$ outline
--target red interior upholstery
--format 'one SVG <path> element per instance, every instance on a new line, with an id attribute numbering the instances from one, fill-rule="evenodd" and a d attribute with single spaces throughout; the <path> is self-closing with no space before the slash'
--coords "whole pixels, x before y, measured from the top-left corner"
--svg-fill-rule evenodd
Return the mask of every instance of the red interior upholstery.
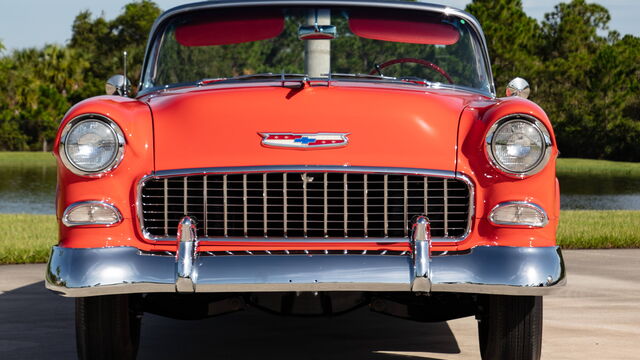
<path id="1" fill-rule="evenodd" d="M 454 44 L 459 40 L 460 35 L 457 29 L 452 25 L 440 22 L 432 21 L 428 19 L 415 17 L 411 18 L 403 18 L 391 16 L 384 17 L 376 14 L 357 14 L 351 14 L 349 21 L 349 26 L 353 34 L 361 37 L 371 39 L 406 43 L 440 45 L 449 45 Z"/>
<path id="2" fill-rule="evenodd" d="M 175 36 L 178 43 L 184 46 L 203 46 L 224 45 L 263 40 L 278 36 L 284 30 L 284 17 L 280 14 L 266 12 L 258 13 L 235 13 L 218 14 L 212 17 L 177 27 L 175 32 Z"/>

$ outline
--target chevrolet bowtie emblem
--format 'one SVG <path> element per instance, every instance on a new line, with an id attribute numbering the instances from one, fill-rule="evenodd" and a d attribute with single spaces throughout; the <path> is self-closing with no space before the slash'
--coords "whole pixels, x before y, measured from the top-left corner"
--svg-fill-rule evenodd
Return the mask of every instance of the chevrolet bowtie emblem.
<path id="1" fill-rule="evenodd" d="M 341 147 L 348 144 L 348 137 L 349 133 L 259 133 L 262 138 L 262 145 L 272 147 L 303 148 L 314 148 L 337 147 Z"/>

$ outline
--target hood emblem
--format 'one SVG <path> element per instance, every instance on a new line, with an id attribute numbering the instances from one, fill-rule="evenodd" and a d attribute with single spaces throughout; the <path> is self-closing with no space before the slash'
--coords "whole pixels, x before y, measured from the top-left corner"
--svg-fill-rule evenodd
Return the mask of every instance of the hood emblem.
<path id="1" fill-rule="evenodd" d="M 306 148 L 342 147 L 348 144 L 348 137 L 349 133 L 259 133 L 262 138 L 262 145 L 270 147 Z"/>

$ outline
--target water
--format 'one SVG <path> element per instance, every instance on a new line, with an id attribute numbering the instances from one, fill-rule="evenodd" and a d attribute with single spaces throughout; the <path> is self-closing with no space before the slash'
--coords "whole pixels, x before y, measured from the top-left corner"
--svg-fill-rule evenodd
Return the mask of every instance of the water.
<path id="1" fill-rule="evenodd" d="M 640 210 L 640 178 L 590 176 L 586 178 L 582 176 L 564 176 L 559 178 L 561 195 L 561 209 L 582 209 L 586 210 L 590 209 L 603 210 Z"/>
<path id="2" fill-rule="evenodd" d="M 0 213 L 55 214 L 54 204 L 56 181 L 56 171 L 55 166 L 0 166 Z M 640 179 L 631 179 L 623 177 L 596 177 L 592 176 L 588 178 L 573 176 L 560 177 L 561 195 L 561 209 L 632 210 L 640 210 Z"/>
<path id="3" fill-rule="evenodd" d="M 55 209 L 54 205 L 56 182 L 56 166 L 0 166 L 0 213 L 19 213 L 42 214 L 55 214 Z"/>

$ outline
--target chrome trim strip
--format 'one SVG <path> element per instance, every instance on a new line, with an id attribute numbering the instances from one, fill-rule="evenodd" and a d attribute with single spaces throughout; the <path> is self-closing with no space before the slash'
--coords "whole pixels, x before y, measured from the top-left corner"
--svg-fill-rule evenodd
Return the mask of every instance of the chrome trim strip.
<path id="1" fill-rule="evenodd" d="M 468 223 L 467 229 L 464 235 L 455 241 L 460 241 L 466 239 L 471 232 L 473 225 L 474 218 L 475 212 L 475 205 L 476 201 L 475 194 L 475 188 L 473 183 L 469 177 L 463 173 L 459 172 L 456 172 L 456 178 L 466 183 L 468 187 L 469 191 L 469 197 L 470 197 L 468 214 L 467 225 Z M 438 239 L 432 237 L 432 241 L 438 242 Z"/>
<path id="2" fill-rule="evenodd" d="M 443 195 L 444 209 L 444 236 L 448 238 L 448 187 L 448 183 L 447 179 L 443 179 L 443 191 L 444 197 Z"/>
<path id="3" fill-rule="evenodd" d="M 248 237 L 248 210 L 247 205 L 248 207 L 247 200 L 247 174 L 243 174 L 242 178 L 243 186 L 243 231 L 244 237 Z"/>
<path id="4" fill-rule="evenodd" d="M 188 185 L 187 178 L 186 175 L 183 179 L 183 209 L 184 215 L 188 214 Z"/>
<path id="5" fill-rule="evenodd" d="M 328 237 L 324 238 L 289 237 L 285 239 L 279 238 L 269 238 L 255 237 L 243 238 L 240 237 L 236 238 L 226 238 L 221 240 L 220 238 L 199 238 L 200 242 L 208 241 L 213 243 L 221 241 L 229 243 L 233 243 L 237 242 L 242 243 L 269 243 L 312 244 L 337 243 L 364 243 L 369 244 L 374 243 L 397 244 L 410 244 L 410 239 L 406 238 L 388 237 L 390 238 L 352 238 L 336 237 L 332 238 Z"/>
<path id="6" fill-rule="evenodd" d="M 165 236 L 168 236 L 168 180 L 166 177 L 163 182 L 164 210 L 164 226 Z M 139 207 L 141 208 L 142 205 L 140 200 Z M 141 228 L 143 228 L 143 224 L 141 222 Z"/>
<path id="7" fill-rule="evenodd" d="M 262 178 L 263 182 L 263 234 L 265 238 L 267 238 L 268 230 L 268 207 L 267 180 L 267 173 L 264 173 Z"/>
<path id="8" fill-rule="evenodd" d="M 383 178 L 383 191 L 384 195 L 383 204 L 384 222 L 383 220 L 384 226 L 384 237 L 387 238 L 388 236 L 388 176 L 386 173 Z"/>
<path id="9" fill-rule="evenodd" d="M 499 226 L 524 226 L 534 228 L 542 228 L 546 226 L 549 221 L 548 216 L 546 212 L 542 207 L 535 203 L 523 201 L 509 201 L 500 203 L 493 208 L 489 213 L 488 220 L 493 224 Z M 513 204 L 524 205 L 524 206 L 532 208 L 542 214 L 544 218 L 542 225 L 534 225 L 527 223 L 519 223 L 505 222 L 495 221 L 493 217 L 495 210 L 508 205 L 512 205 Z"/>
<path id="10" fill-rule="evenodd" d="M 343 214 L 344 218 L 343 221 L 343 225 L 344 237 L 347 238 L 348 236 L 348 177 L 347 179 L 348 173 L 345 172 L 343 175 Z"/>
<path id="11" fill-rule="evenodd" d="M 219 174 L 236 174 L 251 173 L 274 172 L 332 172 L 341 173 L 346 172 L 350 173 L 389 174 L 419 175 L 440 177 L 445 178 L 460 178 L 453 171 L 412 168 L 390 167 L 352 166 L 328 165 L 273 165 L 269 166 L 224 167 L 200 168 L 192 168 L 169 170 L 162 170 L 154 172 L 152 177 L 159 178 L 192 175 Z"/>
<path id="12" fill-rule="evenodd" d="M 92 177 L 101 177 L 105 174 L 116 169 L 122 161 L 124 157 L 126 140 L 120 127 L 115 121 L 104 115 L 95 113 L 86 113 L 75 117 L 68 122 L 63 129 L 60 136 L 59 150 L 60 158 L 66 169 L 79 176 Z M 117 149 L 109 164 L 99 170 L 90 172 L 77 168 L 68 157 L 66 151 L 66 143 L 69 131 L 80 123 L 89 120 L 96 120 L 105 123 L 109 128 L 115 137 L 117 142 Z"/>
<path id="13" fill-rule="evenodd" d="M 227 175 L 223 175 L 223 216 L 224 238 L 228 237 L 228 216 L 227 212 L 228 202 L 228 198 L 227 194 L 228 190 Z"/>
<path id="14" fill-rule="evenodd" d="M 284 239 L 288 238 L 288 203 L 287 198 L 288 200 L 287 189 L 287 174 L 285 171 L 283 174 L 283 219 Z"/>
<path id="15" fill-rule="evenodd" d="M 424 185 L 424 195 L 423 193 L 424 201 L 424 215 L 428 217 L 428 177 L 426 177 L 423 179 Z"/>
<path id="16" fill-rule="evenodd" d="M 368 236 L 368 174 L 365 173 L 363 177 L 364 184 L 364 195 L 363 193 L 364 201 L 364 237 L 367 238 Z"/>
<path id="17" fill-rule="evenodd" d="M 324 237 L 327 238 L 328 236 L 328 173 L 324 173 L 324 210 L 323 223 Z"/>
<path id="18" fill-rule="evenodd" d="M 151 28 L 145 51 L 145 56 L 142 67 L 139 96 L 144 95 L 150 91 L 143 88 L 147 74 L 147 68 L 150 62 L 156 60 L 151 57 L 157 55 L 155 49 L 156 37 L 162 35 L 159 31 L 172 17 L 194 11 L 225 8 L 234 8 L 258 6 L 286 6 L 290 7 L 301 6 L 331 6 L 342 7 L 355 6 L 377 8 L 402 9 L 431 12 L 457 17 L 466 21 L 476 33 L 477 39 L 480 44 L 485 71 L 489 80 L 489 95 L 495 98 L 496 93 L 486 39 L 479 21 L 472 15 L 462 10 L 442 5 L 414 2 L 386 1 L 326 0 L 307 1 L 301 0 L 259 0 L 237 1 L 227 0 L 229 1 L 202 2 L 187 4 L 175 7 L 166 11 L 157 18 Z M 485 93 L 479 89 L 473 89 L 480 93 Z"/>
<path id="19" fill-rule="evenodd" d="M 256 255 L 252 256 L 197 256 L 193 264 L 198 273 L 193 278 L 196 292 L 318 291 L 411 291 L 414 283 L 414 263 L 409 256 L 349 255 Z M 565 269 L 561 251 L 558 247 L 537 248 L 480 246 L 472 249 L 467 253 L 431 257 L 430 274 L 431 292 L 457 292 L 514 295 L 545 295 L 565 284 Z M 155 256 L 142 254 L 138 249 L 130 247 L 98 248 L 65 248 L 54 246 L 47 266 L 46 277 L 46 288 L 73 297 L 129 293 L 176 292 L 176 259 L 171 256 Z"/>
<path id="20" fill-rule="evenodd" d="M 62 222 L 66 227 L 85 226 L 93 226 L 108 227 L 116 225 L 122 222 L 123 218 L 120 212 L 117 207 L 110 203 L 102 201 L 88 200 L 90 201 L 81 201 L 70 204 L 65 210 L 62 217 Z M 78 207 L 87 204 L 96 204 L 102 206 L 111 210 L 115 213 L 117 218 L 116 221 L 108 223 L 86 222 L 77 223 L 69 221 L 68 217 L 71 211 Z"/>
<path id="21" fill-rule="evenodd" d="M 289 172 L 303 172 L 307 173 L 322 172 L 350 173 L 379 174 L 413 175 L 428 176 L 460 180 L 466 183 L 469 190 L 469 202 L 467 228 L 463 236 L 455 238 L 432 238 L 432 242 L 460 242 L 467 238 L 472 229 L 475 211 L 475 188 L 473 182 L 466 174 L 459 172 L 413 168 L 376 167 L 362 166 L 309 165 L 274 165 L 272 166 L 228 167 L 198 168 L 167 170 L 161 170 L 145 176 L 139 182 L 137 188 L 137 208 L 136 212 L 140 229 L 144 229 L 141 195 L 144 184 L 148 180 L 190 175 L 223 174 L 223 203 L 225 210 L 227 206 L 227 174 L 262 173 L 283 172 L 283 182 L 286 184 L 287 174 Z M 225 238 L 201 238 L 200 241 L 235 241 L 228 237 L 227 230 L 227 213 L 224 209 L 224 220 Z M 143 230 L 144 239 L 155 241 L 176 241 L 175 237 L 159 237 L 151 235 Z M 276 241 L 287 242 L 286 229 L 287 209 L 286 192 L 286 185 L 284 186 L 284 216 L 285 238 Z M 312 238 L 301 240 L 293 240 L 290 242 L 313 242 Z M 383 238 L 377 238 L 368 242 L 380 242 Z M 325 234 L 327 229 L 326 215 L 324 220 Z M 355 240 L 340 238 L 344 242 L 350 242 Z M 253 241 L 248 238 L 241 241 Z M 387 207 L 385 202 L 385 213 Z M 325 176 L 325 186 L 327 181 Z"/>
<path id="22" fill-rule="evenodd" d="M 203 178 L 203 207 L 204 229 L 204 234 L 206 238 L 208 235 L 208 210 L 207 212 L 208 206 L 208 177 L 206 174 Z"/>
<path id="23" fill-rule="evenodd" d="M 302 177 L 303 181 L 302 180 L 303 190 L 303 237 L 307 239 L 307 233 L 308 223 L 307 225 L 308 217 L 308 213 L 307 215 L 308 210 L 307 205 L 308 207 L 307 190 L 307 186 L 309 179 L 307 176 L 307 173 L 302 173 Z"/>
<path id="24" fill-rule="evenodd" d="M 408 235 L 408 226 L 409 228 L 408 221 L 409 223 L 408 216 L 408 177 L 405 175 L 403 178 L 403 212 L 404 232 L 404 236 L 407 237 Z M 446 218 L 445 221 L 446 223 Z"/>

